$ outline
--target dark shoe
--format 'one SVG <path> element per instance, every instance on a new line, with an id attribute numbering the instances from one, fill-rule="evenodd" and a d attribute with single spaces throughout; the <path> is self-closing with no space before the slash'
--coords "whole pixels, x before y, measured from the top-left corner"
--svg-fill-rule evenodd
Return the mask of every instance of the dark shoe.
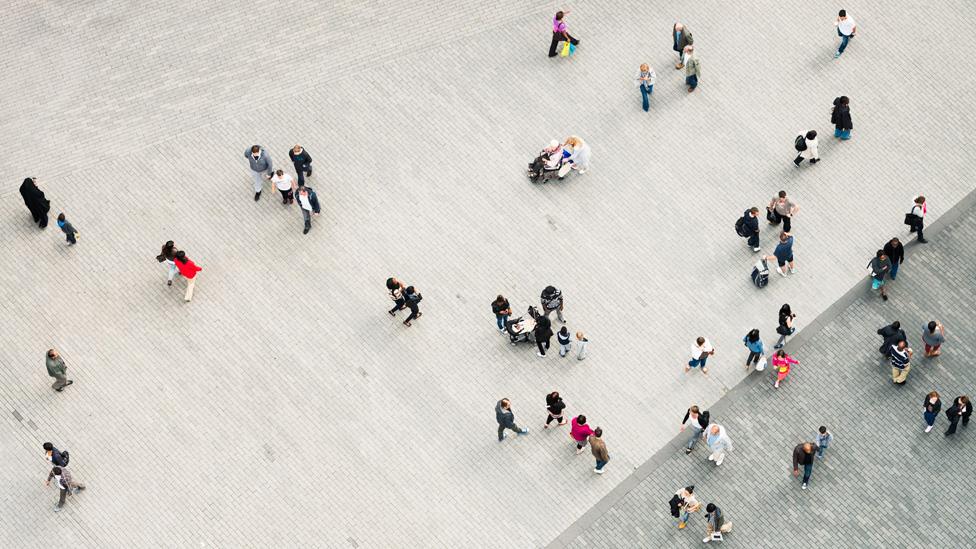
<path id="1" fill-rule="evenodd" d="M 918 239 L 918 242 L 924 244 L 928 242 L 926 239 Z"/>
<path id="2" fill-rule="evenodd" d="M 691 453 L 693 449 L 685 448 L 685 453 L 686 455 Z"/>
<path id="3" fill-rule="evenodd" d="M 287 198 L 283 198 L 282 203 L 282 204 L 286 205 L 288 204 L 288 200 Z"/>
<path id="4" fill-rule="evenodd" d="M 396 310 L 391 310 L 387 312 L 391 315 L 389 316 L 395 317 L 396 315 Z"/>
<path id="5" fill-rule="evenodd" d="M 258 201 L 260 199 L 261 193 L 262 192 L 256 192 L 254 196 L 254 201 Z"/>
<path id="6" fill-rule="evenodd" d="M 310 227 L 305 227 L 303 231 L 303 234 L 306 234 L 310 231 Z"/>
<path id="7" fill-rule="evenodd" d="M 64 388 L 64 386 L 61 387 L 54 390 L 57 392 L 62 392 Z"/>
<path id="8" fill-rule="evenodd" d="M 167 286 L 172 286 L 172 280 L 168 280 L 167 282 Z"/>
<path id="9" fill-rule="evenodd" d="M 882 297 L 883 301 L 887 301 L 889 296 L 885 295 L 880 296 Z"/>
<path id="10" fill-rule="evenodd" d="M 312 174 L 312 170 L 310 169 L 306 171 L 306 177 L 310 177 Z"/>
<path id="11" fill-rule="evenodd" d="M 66 386 L 72 385 L 73 384 L 73 380 L 68 380 L 65 385 Z"/>
<path id="12" fill-rule="evenodd" d="M 412 324 L 408 321 L 404 321 L 403 324 L 408 327 L 412 326 L 410 325 Z"/>
<path id="13" fill-rule="evenodd" d="M 815 158 L 810 160 L 810 164 L 814 164 L 818 162 L 819 162 L 820 159 L 819 158 Z"/>

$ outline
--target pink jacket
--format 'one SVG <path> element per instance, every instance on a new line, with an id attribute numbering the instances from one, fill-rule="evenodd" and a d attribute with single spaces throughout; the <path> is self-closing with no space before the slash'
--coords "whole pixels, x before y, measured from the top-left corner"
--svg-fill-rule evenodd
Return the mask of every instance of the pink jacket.
<path id="1" fill-rule="evenodd" d="M 578 442 L 581 442 L 587 439 L 593 432 L 587 424 L 580 425 L 574 417 L 571 423 L 571 437 Z"/>
<path id="2" fill-rule="evenodd" d="M 781 357 L 774 355 L 772 361 L 772 365 L 776 368 L 778 372 L 783 373 L 789 373 L 791 364 L 798 364 L 798 361 L 794 359 L 788 355 Z"/>

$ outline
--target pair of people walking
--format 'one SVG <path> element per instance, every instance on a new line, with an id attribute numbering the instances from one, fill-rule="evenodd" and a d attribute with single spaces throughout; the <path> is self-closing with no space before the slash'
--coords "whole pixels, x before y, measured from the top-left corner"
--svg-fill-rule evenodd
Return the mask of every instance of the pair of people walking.
<path id="1" fill-rule="evenodd" d="M 395 277 L 390 277 L 386 282 L 386 286 L 389 293 L 389 297 L 394 303 L 394 307 L 387 312 L 395 318 L 397 312 L 406 307 L 410 309 L 411 313 L 403 322 L 405 326 L 410 327 L 413 320 L 420 318 L 422 314 L 419 310 L 419 303 L 423 298 L 419 291 L 413 286 L 406 286 Z"/>
<path id="2" fill-rule="evenodd" d="M 692 34 L 683 23 L 675 22 L 672 29 L 673 49 L 677 54 L 678 58 L 674 68 L 678 70 L 684 68 L 686 76 L 685 82 L 688 87 L 688 92 L 693 92 L 697 87 L 701 72 L 699 59 L 696 57 L 694 49 L 694 38 Z"/>
<path id="3" fill-rule="evenodd" d="M 186 292 L 184 298 L 185 302 L 190 302 L 193 296 L 197 273 L 203 269 L 197 265 L 186 255 L 184 251 L 176 249 L 174 242 L 170 240 L 162 246 L 160 254 L 156 256 L 157 261 L 164 264 L 167 269 L 167 285 L 171 286 L 175 275 L 177 272 L 187 280 Z"/>

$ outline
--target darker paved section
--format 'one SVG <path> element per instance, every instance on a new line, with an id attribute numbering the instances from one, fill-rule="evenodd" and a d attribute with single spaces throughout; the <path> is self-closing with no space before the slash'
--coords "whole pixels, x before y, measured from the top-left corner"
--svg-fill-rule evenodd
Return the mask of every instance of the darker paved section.
<path id="1" fill-rule="evenodd" d="M 576 524 L 584 530 L 574 539 L 564 536 L 552 544 L 576 547 L 679 547 L 700 545 L 704 536 L 704 514 L 694 515 L 687 530 L 678 531 L 669 515 L 667 500 L 678 487 L 693 483 L 701 501 L 719 503 L 735 526 L 724 547 L 783 547 L 799 541 L 837 547 L 975 547 L 968 520 L 976 511 L 971 456 L 976 446 L 976 422 L 949 439 L 941 434 L 949 424 L 941 414 L 932 433 L 924 434 L 920 403 L 927 391 L 938 390 L 945 405 L 958 394 L 976 394 L 976 375 L 971 366 L 976 328 L 971 320 L 972 265 L 976 262 L 976 208 L 970 208 L 926 246 L 909 246 L 906 265 L 890 288 L 891 300 L 886 303 L 866 291 L 806 341 L 788 350 L 801 361 L 778 391 L 772 388 L 770 372 L 754 373 L 741 389 L 713 407 L 714 419 L 728 428 L 736 448 L 720 469 L 708 462 L 703 446 L 687 457 L 675 446 L 664 450 L 642 480 L 590 524 Z M 877 327 L 897 319 L 904 325 L 917 355 L 906 387 L 892 386 L 888 364 L 879 361 Z M 811 440 L 820 424 L 828 425 L 835 438 L 824 462 L 817 463 L 808 491 L 801 491 L 799 480 L 790 475 L 792 447 L 803 440 Z M 935 318 L 946 324 L 948 341 L 941 357 L 925 360 L 919 335 L 922 323 Z"/>

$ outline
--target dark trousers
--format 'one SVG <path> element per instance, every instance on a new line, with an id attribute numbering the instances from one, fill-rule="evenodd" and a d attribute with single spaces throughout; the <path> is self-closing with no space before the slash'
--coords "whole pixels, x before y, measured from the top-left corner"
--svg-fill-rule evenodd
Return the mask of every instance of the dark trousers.
<path id="1" fill-rule="evenodd" d="M 759 233 L 757 232 L 749 236 L 748 240 L 747 241 L 748 245 L 754 248 L 759 247 Z"/>
<path id="2" fill-rule="evenodd" d="M 924 240 L 923 232 L 924 222 L 920 220 L 914 224 L 909 232 L 917 233 L 918 240 Z"/>
<path id="3" fill-rule="evenodd" d="M 550 345 L 551 336 L 543 339 L 537 337 L 537 344 L 540 354 L 545 355 L 547 350 L 549 349 Z"/>
<path id="4" fill-rule="evenodd" d="M 66 233 L 66 241 L 71 244 L 76 244 L 77 242 L 76 240 L 74 231 L 70 231 Z"/>
<path id="5" fill-rule="evenodd" d="M 693 89 L 697 88 L 698 82 L 698 77 L 695 73 L 686 77 L 686 84 L 689 88 L 693 90 Z"/>
<path id="6" fill-rule="evenodd" d="M 313 213 L 308 210 L 303 209 L 305 208 L 301 208 L 304 220 L 304 226 L 306 229 L 310 229 L 311 225 L 311 213 Z"/>
<path id="7" fill-rule="evenodd" d="M 406 304 L 406 300 L 402 297 L 395 300 L 395 305 L 389 312 L 391 315 L 402 309 Z"/>
<path id="8" fill-rule="evenodd" d="M 559 33 L 553 32 L 553 35 L 550 47 L 549 53 L 549 57 L 554 57 L 558 55 L 557 47 L 559 43 L 565 39 L 563 33 Z M 571 44 L 574 45 L 578 44 L 579 41 L 567 33 L 565 33 L 569 38 Z"/>
<path id="9" fill-rule="evenodd" d="M 32 214 L 34 221 L 39 223 L 39 228 L 45 228 L 48 224 L 48 211 L 41 211 L 39 212 L 32 212 Z"/>
<path id="10" fill-rule="evenodd" d="M 950 425 L 948 429 L 945 433 L 945 435 L 950 435 L 955 433 L 959 422 L 958 417 L 950 421 Z"/>
<path id="11" fill-rule="evenodd" d="M 407 301 L 406 306 L 410 309 L 411 313 L 404 322 L 409 322 L 415 319 L 419 316 L 419 308 L 417 304 L 412 302 Z"/>
<path id="12" fill-rule="evenodd" d="M 550 415 L 549 416 L 546 421 L 546 425 L 548 425 L 553 421 L 557 421 L 557 423 L 561 423 L 563 421 L 563 417 L 562 415 L 558 416 L 554 416 Z"/>
<path id="13" fill-rule="evenodd" d="M 762 355 L 762 353 L 750 351 L 750 352 L 747 358 L 746 365 L 753 364 L 758 364 L 759 359 Z"/>
<path id="14" fill-rule="evenodd" d="M 304 186 L 305 180 L 306 175 L 310 176 L 312 172 L 310 164 L 312 163 L 299 163 L 295 162 L 294 165 L 295 170 L 297 174 L 297 181 L 299 186 Z"/>
<path id="15" fill-rule="evenodd" d="M 513 423 L 509 425 L 499 424 L 498 429 L 498 439 L 499 441 L 503 440 L 504 434 L 504 430 L 508 429 L 518 433 L 522 432 L 518 425 L 513 422 Z"/>
<path id="16" fill-rule="evenodd" d="M 286 203 L 290 201 L 293 201 L 293 191 L 290 189 L 286 190 L 282 190 L 278 189 L 280 194 L 281 194 L 283 199 L 283 203 Z"/>

